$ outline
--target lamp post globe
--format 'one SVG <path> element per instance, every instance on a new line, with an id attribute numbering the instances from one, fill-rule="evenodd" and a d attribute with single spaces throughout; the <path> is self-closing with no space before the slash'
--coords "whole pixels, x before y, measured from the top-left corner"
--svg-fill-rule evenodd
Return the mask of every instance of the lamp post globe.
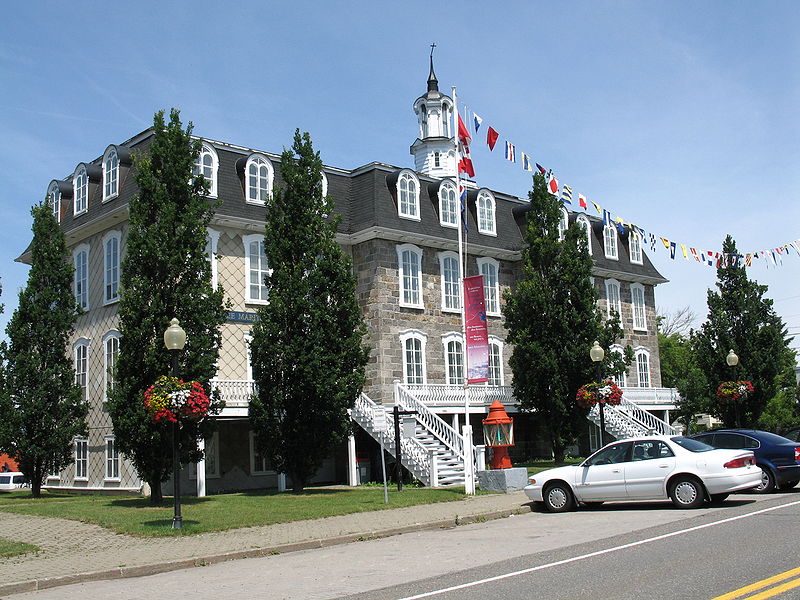
<path id="1" fill-rule="evenodd" d="M 177 420 L 173 422 L 172 432 L 174 504 L 174 514 L 172 524 L 173 529 L 182 529 L 180 474 L 179 451 L 179 424 Z M 173 318 L 164 333 L 164 343 L 172 358 L 172 376 L 180 379 L 179 364 L 179 352 L 185 347 L 186 333 L 181 327 L 177 318 Z"/>
<path id="2" fill-rule="evenodd" d="M 591 349 L 590 350 L 590 358 L 596 365 L 597 384 L 601 383 L 601 365 L 605 355 L 604 349 L 600 346 L 598 341 L 594 341 Z M 600 430 L 600 447 L 605 446 L 604 439 L 605 422 L 604 415 L 604 403 L 599 402 Z"/>
<path id="3" fill-rule="evenodd" d="M 737 379 L 736 374 L 739 357 L 731 348 L 726 358 L 726 363 L 731 369 L 731 377 L 734 382 Z M 741 426 L 740 412 L 739 399 L 733 401 L 734 407 L 736 429 Z"/>
<path id="4" fill-rule="evenodd" d="M 730 349 L 728 354 L 726 357 L 726 361 L 729 367 L 734 367 L 738 365 L 739 359 L 738 355 L 736 355 L 733 349 Z"/>

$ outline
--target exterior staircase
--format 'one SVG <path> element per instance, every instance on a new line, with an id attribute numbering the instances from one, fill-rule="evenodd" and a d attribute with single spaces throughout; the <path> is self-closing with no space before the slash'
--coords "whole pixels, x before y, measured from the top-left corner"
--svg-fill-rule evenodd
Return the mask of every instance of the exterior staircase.
<path id="1" fill-rule="evenodd" d="M 653 415 L 627 399 L 623 396 L 620 405 L 605 405 L 604 410 L 605 431 L 618 439 L 649 435 L 678 435 L 682 432 L 663 420 Z M 587 418 L 599 427 L 600 423 L 599 405 L 594 405 L 590 411 Z"/>

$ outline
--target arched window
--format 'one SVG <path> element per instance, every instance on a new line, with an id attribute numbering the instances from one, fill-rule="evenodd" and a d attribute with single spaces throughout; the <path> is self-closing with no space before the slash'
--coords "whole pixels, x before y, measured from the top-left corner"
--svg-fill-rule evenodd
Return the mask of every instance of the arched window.
<path id="1" fill-rule="evenodd" d="M 113 330 L 106 333 L 103 338 L 104 352 L 104 394 L 103 401 L 106 402 L 116 386 L 115 371 L 119 351 L 120 332 Z"/>
<path id="2" fill-rule="evenodd" d="M 452 116 L 451 107 L 447 103 L 443 103 L 442 108 L 442 133 L 443 137 L 450 137 L 450 124 Z"/>
<path id="3" fill-rule="evenodd" d="M 635 352 L 635 361 L 637 369 L 638 381 L 638 387 L 650 387 L 650 360 L 649 351 L 645 349 L 640 349 Z"/>
<path id="4" fill-rule="evenodd" d="M 400 333 L 400 339 L 403 356 L 403 375 L 405 384 L 424 384 L 426 380 L 425 346 L 426 346 L 427 336 L 419 330 L 407 330 Z"/>
<path id="5" fill-rule="evenodd" d="M 397 184 L 398 206 L 399 216 L 408 219 L 420 220 L 419 201 L 419 183 L 415 175 L 409 171 L 405 171 L 400 174 Z"/>
<path id="6" fill-rule="evenodd" d="M 489 386 L 504 386 L 503 361 L 503 341 L 494 336 L 489 336 L 489 374 L 487 384 Z"/>
<path id="7" fill-rule="evenodd" d="M 605 257 L 609 259 L 618 260 L 617 235 L 617 229 L 615 225 L 609 222 L 604 228 L 603 231 Z"/>
<path id="8" fill-rule="evenodd" d="M 203 143 L 200 151 L 194 163 L 193 170 L 194 177 L 201 175 L 209 182 L 209 188 L 208 195 L 212 197 L 217 197 L 217 172 L 218 160 L 216 152 L 209 144 Z"/>
<path id="9" fill-rule="evenodd" d="M 560 218 L 558 224 L 558 236 L 559 240 L 563 240 L 565 233 L 568 227 L 568 213 L 566 209 L 562 207 L 561 212 Z"/>
<path id="10" fill-rule="evenodd" d="M 52 210 L 57 222 L 61 222 L 61 193 L 57 182 L 53 181 L 48 188 L 47 195 L 47 200 Z"/>
<path id="11" fill-rule="evenodd" d="M 246 164 L 246 199 L 248 203 L 260 204 L 263 205 L 269 198 L 271 193 L 273 182 L 273 171 L 271 163 L 265 156 L 254 154 L 249 157 Z"/>
<path id="12" fill-rule="evenodd" d="M 109 304 L 119 300 L 118 289 L 119 291 L 120 249 L 121 232 L 117 231 L 111 231 L 106 234 L 103 239 L 104 257 L 104 304 Z"/>
<path id="13" fill-rule="evenodd" d="M 477 206 L 478 220 L 478 229 L 479 233 L 490 235 L 496 235 L 495 212 L 495 203 L 493 195 L 486 190 L 481 190 L 478 195 L 476 202 Z"/>
<path id="14" fill-rule="evenodd" d="M 644 286 L 641 284 L 635 283 L 630 285 L 631 291 L 631 300 L 633 316 L 633 330 L 645 331 L 647 330 L 645 296 Z"/>
<path id="15" fill-rule="evenodd" d="M 630 262 L 637 264 L 643 264 L 643 260 L 641 238 L 637 232 L 631 229 L 629 236 L 629 246 Z"/>
<path id="16" fill-rule="evenodd" d="M 73 194 L 74 200 L 73 215 L 76 216 L 86 212 L 88 207 L 88 175 L 84 165 L 80 165 L 77 169 L 73 176 Z"/>
<path id="17" fill-rule="evenodd" d="M 451 385 L 464 385 L 464 362 L 463 339 L 460 333 L 451 332 L 442 337 L 444 347 L 446 384 Z"/>
<path id="18" fill-rule="evenodd" d="M 624 371 L 623 373 L 616 375 L 611 376 L 613 380 L 619 387 L 626 387 L 627 383 L 627 375 Z M 609 351 L 617 353 L 621 356 L 623 356 L 623 348 L 618 345 L 614 345 L 610 347 Z"/>
<path id="19" fill-rule="evenodd" d="M 84 243 L 73 250 L 73 265 L 74 269 L 73 286 L 73 290 L 77 305 L 83 310 L 89 310 L 88 269 L 89 246 Z"/>
<path id="20" fill-rule="evenodd" d="M 620 285 L 618 281 L 613 279 L 609 279 L 605 281 L 607 305 L 607 316 L 611 319 L 612 313 L 616 312 L 620 319 L 622 318 L 621 302 L 620 289 Z"/>
<path id="21" fill-rule="evenodd" d="M 458 255 L 454 252 L 448 251 L 439 254 L 442 292 L 442 311 L 460 311 L 461 307 L 461 290 Z"/>
<path id="22" fill-rule="evenodd" d="M 458 207 L 456 186 L 451 181 L 443 181 L 439 188 L 439 206 L 440 224 L 445 227 L 458 228 Z"/>
<path id="23" fill-rule="evenodd" d="M 85 338 L 81 338 L 73 344 L 73 351 L 75 378 L 75 383 L 81 388 L 82 400 L 87 401 L 88 373 L 88 358 L 89 340 Z"/>
<path id="24" fill-rule="evenodd" d="M 268 300 L 268 289 L 265 283 L 266 278 L 271 274 L 265 254 L 263 236 L 256 234 L 243 236 L 245 254 L 245 302 L 255 304 L 266 304 Z"/>
<path id="25" fill-rule="evenodd" d="M 104 202 L 117 196 L 119 191 L 118 187 L 119 183 L 119 161 L 116 149 L 112 146 L 107 149 L 103 159 L 103 200 Z"/>
<path id="26" fill-rule="evenodd" d="M 584 228 L 587 244 L 587 250 L 590 256 L 592 252 L 591 247 L 591 226 L 588 218 L 584 215 L 578 215 L 576 220 L 579 225 Z"/>
<path id="27" fill-rule="evenodd" d="M 414 245 L 408 244 L 396 246 L 398 261 L 398 270 L 400 289 L 400 295 L 399 302 L 400 306 L 415 308 L 423 308 L 422 289 L 422 250 Z"/>
<path id="28" fill-rule="evenodd" d="M 499 264 L 496 260 L 489 258 L 479 258 L 477 261 L 479 272 L 483 277 L 485 301 L 485 307 L 487 315 L 500 316 L 500 305 L 499 300 L 500 296 L 499 289 Z"/>

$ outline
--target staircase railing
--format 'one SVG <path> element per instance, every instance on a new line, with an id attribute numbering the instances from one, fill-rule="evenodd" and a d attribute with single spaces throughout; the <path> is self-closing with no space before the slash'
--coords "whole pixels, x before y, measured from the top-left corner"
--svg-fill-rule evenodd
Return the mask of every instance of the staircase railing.
<path id="1" fill-rule="evenodd" d="M 451 450 L 460 459 L 464 460 L 464 446 L 463 437 L 451 426 L 432 411 L 423 403 L 400 382 L 395 382 L 395 403 L 404 410 L 413 410 L 417 412 L 415 419 Z"/>
<path id="2" fill-rule="evenodd" d="M 620 405 L 605 405 L 604 414 L 607 430 L 618 437 L 631 437 L 639 435 L 675 435 L 681 432 L 668 423 L 646 411 L 623 396 Z M 589 413 L 590 419 L 596 423 L 599 423 L 599 408 L 596 404 Z"/>

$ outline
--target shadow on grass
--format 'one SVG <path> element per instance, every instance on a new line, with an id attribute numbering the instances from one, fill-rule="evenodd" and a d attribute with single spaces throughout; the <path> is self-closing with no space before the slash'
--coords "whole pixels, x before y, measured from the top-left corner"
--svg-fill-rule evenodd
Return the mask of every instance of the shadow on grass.
<path id="1" fill-rule="evenodd" d="M 165 497 L 163 501 L 159 504 L 151 504 L 150 498 L 116 498 L 111 501 L 110 505 L 115 507 L 132 508 L 154 508 L 158 509 L 169 508 L 173 506 L 174 502 L 172 497 Z M 199 498 L 195 496 L 181 496 L 181 505 L 199 505 L 205 503 L 214 501 L 214 497 L 210 496 Z"/>

